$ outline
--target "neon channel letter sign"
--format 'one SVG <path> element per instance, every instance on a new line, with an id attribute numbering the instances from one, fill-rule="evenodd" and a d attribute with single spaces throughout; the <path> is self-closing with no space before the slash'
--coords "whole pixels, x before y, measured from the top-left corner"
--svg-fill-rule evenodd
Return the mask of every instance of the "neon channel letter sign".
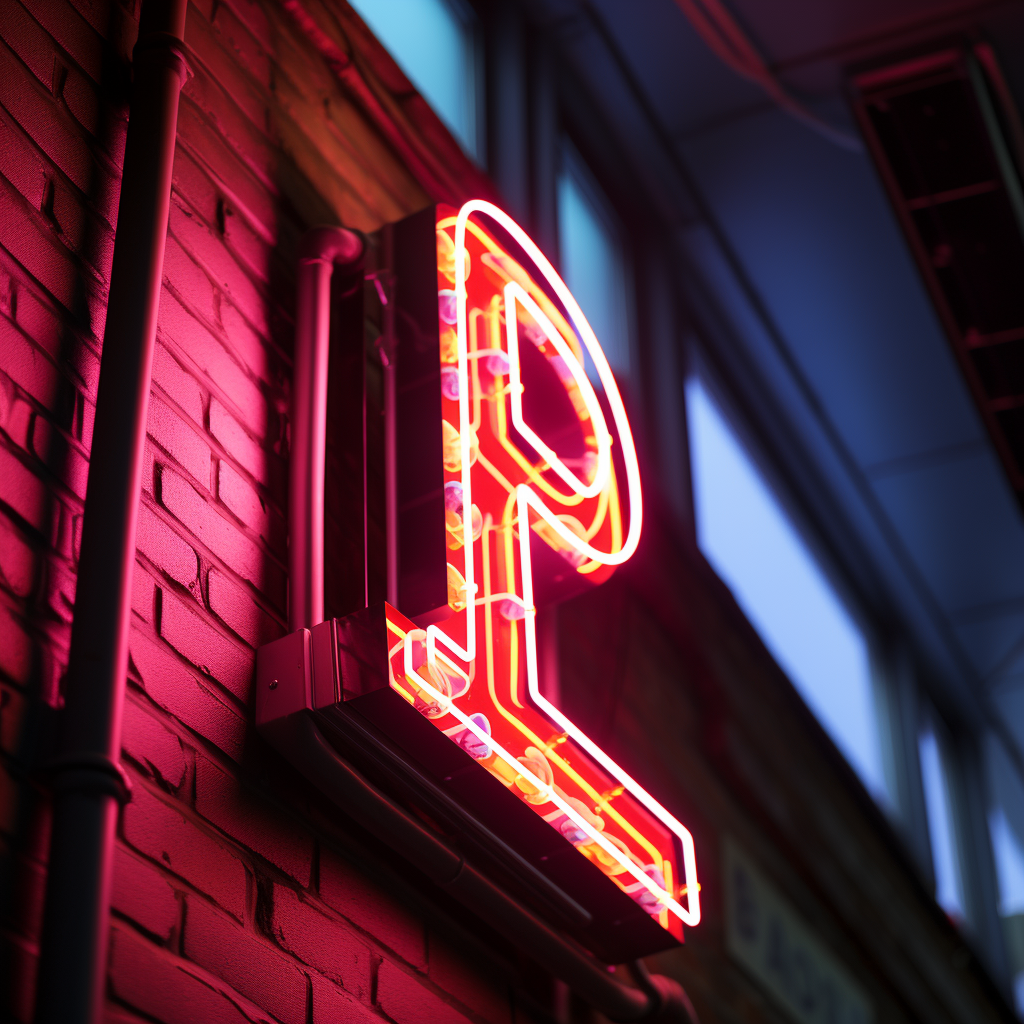
<path id="1" fill-rule="evenodd" d="M 438 207 L 436 225 L 442 443 L 448 617 L 421 626 L 387 604 L 389 686 L 531 809 L 664 928 L 678 938 L 701 918 L 693 839 L 686 828 L 547 697 L 538 664 L 537 617 L 544 614 L 542 597 L 598 584 L 636 552 L 642 524 L 642 496 L 636 452 L 623 402 L 602 348 L 572 294 L 536 245 L 508 215 L 487 201 L 474 200 L 457 210 Z M 596 369 L 609 417 L 584 369 L 585 353 Z"/>

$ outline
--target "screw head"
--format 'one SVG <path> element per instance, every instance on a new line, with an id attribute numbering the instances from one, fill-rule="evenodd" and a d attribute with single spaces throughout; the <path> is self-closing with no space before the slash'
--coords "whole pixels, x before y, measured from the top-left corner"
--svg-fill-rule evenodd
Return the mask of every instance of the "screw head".
<path id="1" fill-rule="evenodd" d="M 270 682 L 269 687 L 271 690 L 276 689 L 278 685 L 278 679 L 274 679 Z"/>

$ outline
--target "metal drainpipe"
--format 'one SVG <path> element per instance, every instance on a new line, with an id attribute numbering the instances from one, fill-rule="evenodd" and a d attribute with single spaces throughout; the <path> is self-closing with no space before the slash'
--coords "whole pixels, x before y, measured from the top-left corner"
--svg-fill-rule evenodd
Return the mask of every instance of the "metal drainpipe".
<path id="1" fill-rule="evenodd" d="M 50 769 L 53 794 L 52 829 L 36 997 L 36 1024 L 97 1024 L 103 1013 L 114 839 L 119 807 L 127 792 L 119 762 L 137 512 L 170 194 L 179 94 L 187 73 L 183 41 L 187 0 L 145 0 L 133 60 L 133 82 L 104 337 L 62 723 L 61 755 Z"/>

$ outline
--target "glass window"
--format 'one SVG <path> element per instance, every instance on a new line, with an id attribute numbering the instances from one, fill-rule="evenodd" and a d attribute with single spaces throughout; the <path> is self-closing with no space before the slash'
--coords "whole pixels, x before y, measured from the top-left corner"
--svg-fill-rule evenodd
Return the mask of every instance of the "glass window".
<path id="1" fill-rule="evenodd" d="M 623 257 L 620 231 L 608 203 L 575 150 L 566 143 L 557 188 L 559 250 L 562 275 L 595 333 L 616 377 L 625 377 L 629 374 L 630 352 L 625 259 Z M 592 381 L 597 382 L 596 374 L 588 358 L 586 369 Z"/>
<path id="2" fill-rule="evenodd" d="M 862 633 L 699 378 L 690 377 L 686 389 L 697 534 L 700 549 L 729 588 L 759 635 L 876 800 L 891 809 L 893 804 L 885 775 L 869 648 Z"/>
<path id="3" fill-rule="evenodd" d="M 935 899 L 954 921 L 961 923 L 966 919 L 955 827 L 954 807 L 951 795 L 947 756 L 939 734 L 933 721 L 928 721 L 919 736 L 919 752 L 935 881 Z"/>
<path id="4" fill-rule="evenodd" d="M 478 160 L 482 160 L 479 126 L 479 95 L 478 52 L 475 28 L 471 14 L 460 0 L 351 0 L 352 5 L 468 153 Z"/>
<path id="5" fill-rule="evenodd" d="M 990 796 L 989 825 L 993 857 L 996 870 L 999 900 L 999 913 L 1002 920 L 1018 1015 L 1024 1019 L 1024 785 L 1014 763 L 1002 745 L 993 735 L 986 744 L 986 764 Z"/>

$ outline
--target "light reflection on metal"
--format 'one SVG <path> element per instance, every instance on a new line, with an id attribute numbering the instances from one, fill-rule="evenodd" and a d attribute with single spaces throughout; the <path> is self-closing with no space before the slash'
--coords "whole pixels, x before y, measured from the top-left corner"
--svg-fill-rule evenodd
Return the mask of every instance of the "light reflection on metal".
<path id="1" fill-rule="evenodd" d="M 545 696 L 538 670 L 535 594 L 538 585 L 568 591 L 599 583 L 636 551 L 642 524 L 642 498 L 636 452 L 622 399 L 602 349 L 571 293 L 539 249 L 510 217 L 489 202 L 471 201 L 457 211 L 438 208 L 438 313 L 440 320 L 449 619 L 420 628 L 389 605 L 387 615 L 390 685 L 546 820 L 677 938 L 682 924 L 695 925 L 701 919 L 694 847 L 690 832 Z M 611 416 L 613 433 L 583 367 L 585 351 L 596 369 Z M 625 477 L 627 521 L 625 532 L 613 448 Z M 531 386 L 545 396 L 545 403 L 529 402 Z"/>

